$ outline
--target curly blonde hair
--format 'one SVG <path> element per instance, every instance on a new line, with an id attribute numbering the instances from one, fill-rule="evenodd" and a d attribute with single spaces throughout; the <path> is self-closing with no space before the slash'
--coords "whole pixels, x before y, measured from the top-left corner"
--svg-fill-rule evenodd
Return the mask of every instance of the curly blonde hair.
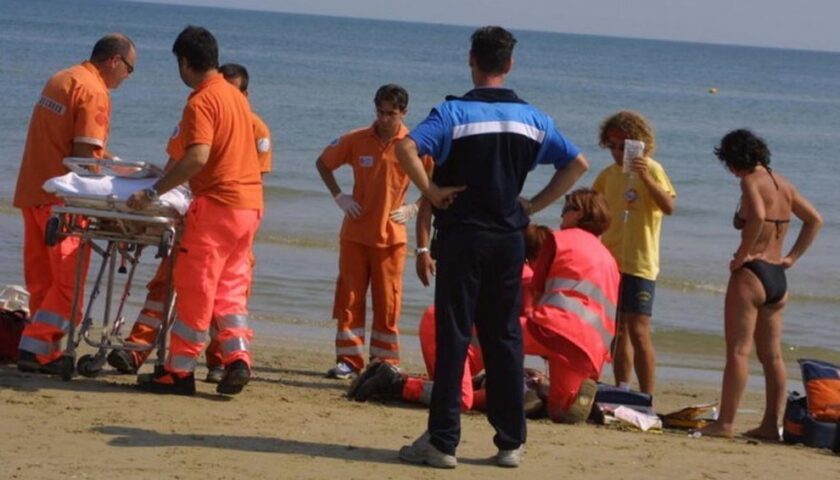
<path id="1" fill-rule="evenodd" d="M 611 130 L 617 130 L 622 132 L 630 139 L 643 141 L 645 144 L 645 156 L 649 157 L 653 155 L 656 149 L 656 144 L 654 130 L 649 120 L 639 113 L 634 111 L 624 110 L 616 113 L 608 117 L 601 123 L 599 131 L 599 146 L 603 148 L 607 148 L 607 133 Z"/>

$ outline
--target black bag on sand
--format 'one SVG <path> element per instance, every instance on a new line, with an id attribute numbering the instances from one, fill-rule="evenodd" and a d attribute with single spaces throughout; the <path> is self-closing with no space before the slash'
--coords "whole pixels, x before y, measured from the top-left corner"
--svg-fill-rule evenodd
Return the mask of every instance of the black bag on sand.
<path id="1" fill-rule="evenodd" d="M 0 309 L 0 363 L 9 363 L 17 361 L 18 349 L 22 333 L 28 321 L 26 313 L 20 310 L 12 311 L 4 309 Z"/>

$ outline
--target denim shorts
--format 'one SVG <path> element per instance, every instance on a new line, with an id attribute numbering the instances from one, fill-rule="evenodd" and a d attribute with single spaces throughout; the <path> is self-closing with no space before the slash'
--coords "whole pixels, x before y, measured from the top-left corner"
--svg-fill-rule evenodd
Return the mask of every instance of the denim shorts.
<path id="1" fill-rule="evenodd" d="M 620 294 L 619 303 L 619 310 L 624 313 L 637 314 L 652 316 L 652 312 L 655 293 L 655 288 L 656 282 L 636 276 L 628 274 L 621 274 Z"/>

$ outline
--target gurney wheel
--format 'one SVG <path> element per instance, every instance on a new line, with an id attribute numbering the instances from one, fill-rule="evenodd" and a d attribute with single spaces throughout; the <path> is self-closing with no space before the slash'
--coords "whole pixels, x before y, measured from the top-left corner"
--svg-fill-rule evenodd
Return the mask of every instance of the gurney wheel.
<path id="1" fill-rule="evenodd" d="M 51 247 L 56 245 L 58 242 L 58 236 L 60 224 L 60 219 L 54 216 L 47 220 L 45 235 L 45 241 L 46 245 Z"/>
<path id="2" fill-rule="evenodd" d="M 74 358 L 70 356 L 64 356 L 61 360 L 61 376 L 62 380 L 67 381 L 71 380 L 73 376 L 75 371 L 74 364 Z"/>
<path id="3" fill-rule="evenodd" d="M 170 254 L 173 246 L 174 240 L 174 233 L 171 229 L 167 229 L 162 232 L 157 254 L 156 258 L 167 258 Z"/>
<path id="4" fill-rule="evenodd" d="M 88 354 L 83 356 L 78 360 L 77 365 L 77 371 L 82 375 L 86 377 L 93 377 L 97 375 L 102 369 L 97 367 L 94 356 Z"/>

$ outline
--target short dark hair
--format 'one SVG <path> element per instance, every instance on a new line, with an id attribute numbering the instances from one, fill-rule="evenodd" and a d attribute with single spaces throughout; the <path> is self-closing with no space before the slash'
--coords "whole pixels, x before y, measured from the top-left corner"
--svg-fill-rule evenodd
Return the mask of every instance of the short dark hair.
<path id="1" fill-rule="evenodd" d="M 97 41 L 92 50 L 90 57 L 90 61 L 95 62 L 102 62 L 116 55 L 121 55 L 124 59 L 134 47 L 133 41 L 125 35 L 116 33 L 112 33 L 104 36 Z"/>
<path id="2" fill-rule="evenodd" d="M 726 134 L 722 139 L 719 146 L 714 148 L 714 153 L 723 164 L 733 170 L 753 170 L 757 165 L 761 165 L 769 170 L 770 159 L 771 153 L 765 141 L 748 129 L 737 129 Z"/>
<path id="3" fill-rule="evenodd" d="M 226 80 L 231 81 L 231 80 L 240 79 L 240 84 L 239 88 L 241 92 L 246 92 L 249 84 L 249 75 L 247 69 L 242 65 L 234 63 L 227 63 L 219 67 L 220 72 Z"/>
<path id="4" fill-rule="evenodd" d="M 376 106 L 380 106 L 383 101 L 392 102 L 400 111 L 405 112 L 407 108 L 409 100 L 409 95 L 406 89 L 399 85 L 393 84 L 387 84 L 380 87 L 377 91 L 374 98 L 374 102 Z"/>
<path id="5" fill-rule="evenodd" d="M 185 59 L 189 66 L 196 71 L 202 72 L 218 68 L 218 44 L 215 38 L 207 29 L 197 26 L 188 25 L 178 36 L 172 47 L 172 51 L 178 59 Z"/>
<path id="6" fill-rule="evenodd" d="M 477 63 L 478 69 L 484 73 L 497 74 L 504 73 L 510 63 L 514 47 L 517 41 L 513 34 L 501 27 L 497 26 L 486 26 L 476 30 L 472 35 L 471 39 L 472 43 L 470 52 Z"/>

